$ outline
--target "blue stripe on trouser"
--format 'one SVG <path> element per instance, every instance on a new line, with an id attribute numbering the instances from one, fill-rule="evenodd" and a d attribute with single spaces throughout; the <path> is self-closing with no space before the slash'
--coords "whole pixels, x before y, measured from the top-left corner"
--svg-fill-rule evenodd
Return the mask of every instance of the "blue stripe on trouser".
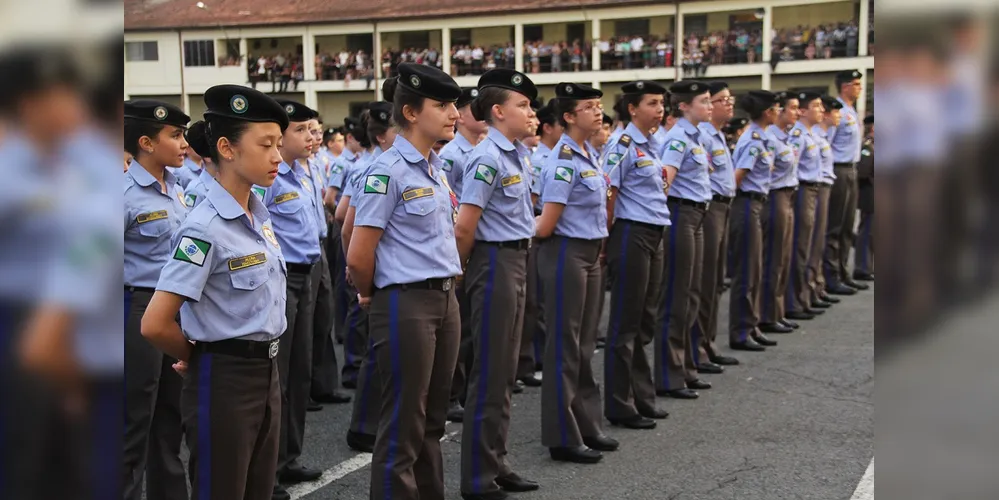
<path id="1" fill-rule="evenodd" d="M 859 270 L 863 272 L 869 272 L 868 261 L 868 248 L 871 231 L 871 222 L 869 217 L 862 216 L 861 220 L 862 222 L 860 229 L 860 243 L 859 247 L 856 251 L 855 257 L 859 264 L 858 265 Z"/>
<path id="2" fill-rule="evenodd" d="M 773 294 L 769 293 L 771 284 L 770 273 L 773 266 L 773 258 L 772 254 L 777 245 L 775 238 L 775 220 L 777 200 L 775 196 L 770 198 L 769 223 L 766 240 L 764 247 L 764 270 L 761 291 L 763 298 L 761 311 L 759 311 L 759 317 L 761 321 L 765 319 L 768 311 L 772 310 L 773 304 Z"/>
<path id="3" fill-rule="evenodd" d="M 95 438 L 93 445 L 91 458 L 93 462 L 90 469 L 93 476 L 94 494 L 93 499 L 110 499 L 120 495 L 121 488 L 119 472 L 121 460 L 122 441 L 120 433 L 123 423 L 117 416 L 121 414 L 124 398 L 120 391 L 121 383 L 101 385 L 93 396 L 95 409 L 92 413 L 93 419 L 91 426 Z"/>
<path id="4" fill-rule="evenodd" d="M 401 394 L 402 390 L 401 371 L 401 362 L 399 332 L 399 289 L 394 289 L 389 292 L 389 344 L 391 364 L 391 385 L 393 389 L 393 408 L 388 433 L 388 447 L 385 466 L 384 487 L 386 498 L 391 500 L 393 469 L 395 458 L 399 445 Z"/>
<path id="5" fill-rule="evenodd" d="M 788 311 L 795 311 L 794 302 L 796 294 L 795 279 L 797 273 L 797 264 L 798 256 L 797 251 L 799 240 L 800 225 L 802 220 L 802 198 L 805 192 L 805 188 L 800 188 L 795 197 L 795 205 L 794 210 L 795 214 L 793 227 L 790 263 L 790 277 L 787 284 L 785 295 L 785 309 Z"/>
<path id="6" fill-rule="evenodd" d="M 211 496 L 212 457 L 211 438 L 211 400 L 212 354 L 208 353 L 202 353 L 198 361 L 198 404 L 197 427 L 198 454 L 197 463 L 197 500 L 210 500 Z"/>
<path id="7" fill-rule="evenodd" d="M 677 212 L 673 212 L 669 233 L 669 242 L 668 273 L 664 283 L 666 286 L 663 323 L 661 333 L 662 337 L 660 355 L 661 374 L 666 388 L 669 388 L 669 371 L 668 367 L 669 357 L 669 330 L 672 305 L 674 297 L 674 278 L 676 270 L 676 240 L 677 222 L 678 216 Z"/>
<path id="8" fill-rule="evenodd" d="M 560 430 L 562 447 L 567 446 L 568 438 L 568 433 L 566 425 L 566 403 L 572 403 L 565 400 L 564 394 L 563 360 L 564 352 L 563 348 L 564 316 L 564 308 L 563 304 L 564 294 L 564 281 L 565 261 L 568 242 L 568 238 L 562 238 L 556 269 L 555 311 L 556 321 L 554 332 L 549 332 L 550 335 L 554 335 L 556 353 L 555 358 L 556 390 L 559 403 L 558 417 Z"/>
<path id="9" fill-rule="evenodd" d="M 477 361 L 480 367 L 478 375 L 478 392 L 473 413 L 472 440 L 473 446 L 479 443 L 482 426 L 485 419 L 484 411 L 488 388 L 489 366 L 489 347 L 491 306 L 497 262 L 498 247 L 488 244 L 489 258 L 489 268 L 487 274 L 484 292 L 484 300 L 482 312 L 480 339 L 480 349 Z M 481 465 L 481 456 L 477 453 L 472 453 L 471 462 L 472 492 L 482 491 L 480 471 Z"/>
<path id="10" fill-rule="evenodd" d="M 359 396 L 359 408 L 360 418 L 358 424 L 358 433 L 365 434 L 365 424 L 367 420 L 368 405 L 371 391 L 372 381 L 375 372 L 376 364 L 373 339 L 372 341 L 369 334 L 368 350 L 366 356 L 367 369 L 365 375 L 365 382 Z"/>
<path id="11" fill-rule="evenodd" d="M 351 351 L 356 348 L 357 337 L 358 331 L 357 327 L 358 317 L 361 311 L 359 304 L 355 304 L 348 316 L 350 319 L 347 331 L 345 335 L 346 338 L 344 342 L 345 346 L 344 350 L 345 366 L 349 366 L 353 364 L 354 357 Z"/>
<path id="12" fill-rule="evenodd" d="M 543 301 L 542 288 L 542 280 L 541 280 L 537 254 L 533 263 L 535 267 L 535 271 L 537 276 L 536 283 L 536 305 L 538 313 L 538 320 L 532 325 L 525 325 L 525 329 L 529 328 L 533 329 L 533 334 L 532 338 L 534 349 L 534 358 L 536 363 L 543 359 L 544 339 L 541 334 L 541 329 L 537 327 L 539 321 L 543 321 L 543 315 L 541 314 Z M 533 365 L 530 371 L 534 371 Z"/>
<path id="13" fill-rule="evenodd" d="M 752 205 L 752 200 L 747 197 L 745 201 L 746 204 L 743 224 L 744 249 L 744 258 L 746 261 L 743 267 L 743 278 L 746 288 L 746 292 L 749 296 L 750 302 L 749 307 L 753 307 L 753 297 L 751 293 L 751 286 L 749 276 L 749 270 L 753 257 L 751 254 L 751 229 L 750 225 Z M 739 338 L 741 342 L 745 342 L 751 328 L 744 328 L 739 334 Z M 744 311 L 744 317 L 749 315 L 750 311 Z M 743 300 L 740 296 L 739 301 Z"/>
<path id="14" fill-rule="evenodd" d="M 622 223 L 622 238 L 616 276 L 618 281 L 615 293 L 615 299 L 612 310 L 610 339 L 605 349 L 605 385 L 609 391 L 613 391 L 613 378 L 616 361 L 616 342 L 620 332 L 622 317 L 623 300 L 626 280 L 627 250 L 631 225 L 630 223 Z"/>
<path id="15" fill-rule="evenodd" d="M 690 344 L 691 353 L 695 368 L 699 367 L 700 361 L 700 342 L 702 336 L 699 323 L 696 319 L 694 325 L 690 332 L 691 338 L 691 346 Z M 694 278 L 699 280 L 699 277 Z"/>

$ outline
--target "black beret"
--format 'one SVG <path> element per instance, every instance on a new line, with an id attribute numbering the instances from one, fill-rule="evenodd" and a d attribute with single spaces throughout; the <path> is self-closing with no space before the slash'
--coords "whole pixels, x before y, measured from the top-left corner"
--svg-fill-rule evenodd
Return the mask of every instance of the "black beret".
<path id="1" fill-rule="evenodd" d="M 801 105 L 804 106 L 809 102 L 817 99 L 821 99 L 822 95 L 820 93 L 808 91 L 798 92 L 797 97 Z"/>
<path id="2" fill-rule="evenodd" d="M 466 87 L 461 89 L 461 94 L 458 99 L 456 103 L 456 108 L 461 108 L 470 104 L 478 97 L 479 89 L 472 87 Z"/>
<path id="3" fill-rule="evenodd" d="M 350 117 L 344 117 L 344 130 L 346 134 L 350 134 L 355 136 L 356 139 L 358 133 L 359 134 L 362 133 L 360 121 L 354 118 Z"/>
<path id="4" fill-rule="evenodd" d="M 0 56 L 0 74 L 5 75 L 0 81 L 0 101 L 6 107 L 27 95 L 59 85 L 78 86 L 83 80 L 80 70 L 71 55 L 61 48 L 50 46 L 34 46 L 10 49 Z M 117 64 L 121 64 L 120 59 Z"/>
<path id="5" fill-rule="evenodd" d="M 604 124 L 608 124 L 613 125 L 614 122 L 612 117 L 605 113 L 603 115 L 602 121 Z"/>
<path id="6" fill-rule="evenodd" d="M 750 113 L 761 113 L 772 107 L 780 102 L 779 96 L 771 92 L 763 90 L 750 90 L 743 98 L 741 102 L 743 109 Z"/>
<path id="7" fill-rule="evenodd" d="M 554 101 L 555 100 L 551 100 L 544 106 L 537 110 L 536 116 L 540 123 L 544 124 L 545 123 L 552 124 L 556 121 L 555 111 L 553 107 Z"/>
<path id="8" fill-rule="evenodd" d="M 869 115 L 864 118 L 864 124 L 866 125 L 870 125 L 874 124 L 874 115 Z"/>
<path id="9" fill-rule="evenodd" d="M 700 94 L 709 92 L 709 85 L 703 82 L 694 80 L 683 80 L 678 82 L 674 82 L 669 88 L 669 92 L 672 94 Z"/>
<path id="10" fill-rule="evenodd" d="M 395 91 L 398 83 L 398 78 L 396 75 L 385 80 L 382 85 L 382 92 L 383 100 L 388 102 L 392 102 L 394 98 Z"/>
<path id="11" fill-rule="evenodd" d="M 666 88 L 655 82 L 642 80 L 644 81 L 635 81 L 627 83 L 621 86 L 622 92 L 626 95 L 634 95 L 657 94 L 662 95 L 666 94 Z"/>
<path id="12" fill-rule="evenodd" d="M 392 103 L 385 101 L 380 101 L 378 102 L 372 102 L 369 106 L 369 113 L 370 119 L 382 124 L 389 125 L 391 122 L 393 107 Z"/>
<path id="13" fill-rule="evenodd" d="M 318 113 L 304 105 L 294 101 L 282 99 L 278 99 L 277 102 L 283 107 L 289 118 L 289 122 L 302 122 L 310 120 L 317 117 Z"/>
<path id="14" fill-rule="evenodd" d="M 461 89 L 450 76 L 435 67 L 413 63 L 403 63 L 398 66 L 399 76 L 399 85 L 423 97 L 442 102 L 456 102 L 461 94 Z"/>
<path id="15" fill-rule="evenodd" d="M 532 99 L 531 98 L 530 104 L 531 108 L 535 111 L 536 111 L 543 107 L 543 103 L 540 99 L 536 98 Z"/>
<path id="16" fill-rule="evenodd" d="M 199 120 L 191 125 L 185 132 L 185 139 L 198 156 L 205 157 L 210 157 L 211 150 L 206 130 L 206 125 L 204 121 Z"/>
<path id="17" fill-rule="evenodd" d="M 602 92 L 589 86 L 566 82 L 556 85 L 556 97 L 563 99 L 567 99 L 582 100 L 598 98 L 604 96 Z"/>
<path id="18" fill-rule="evenodd" d="M 186 127 L 191 118 L 178 107 L 162 101 L 144 100 L 132 100 L 124 102 L 124 117 L 132 119 L 146 121 L 164 125 L 171 125 L 179 127 Z"/>
<path id="19" fill-rule="evenodd" d="M 842 109 L 843 105 L 840 101 L 830 96 L 822 96 L 821 98 L 824 106 L 827 112 L 833 110 Z"/>
<path id="20" fill-rule="evenodd" d="M 715 81 L 709 83 L 708 88 L 711 95 L 713 96 L 725 90 L 729 89 L 728 83 L 723 81 Z"/>
<path id="21" fill-rule="evenodd" d="M 531 100 L 536 99 L 538 91 L 534 83 L 524 74 L 514 70 L 503 68 L 496 68 L 486 72 L 479 78 L 477 86 L 480 90 L 491 87 L 501 88 L 517 92 L 527 97 Z"/>
<path id="22" fill-rule="evenodd" d="M 724 127 L 723 132 L 727 133 L 732 134 L 748 124 L 749 120 L 745 118 L 733 118 Z"/>
<path id="23" fill-rule="evenodd" d="M 792 99 L 798 100 L 798 93 L 787 91 L 783 91 L 776 93 L 776 95 L 779 103 L 784 107 L 788 101 Z"/>
<path id="24" fill-rule="evenodd" d="M 835 76 L 835 81 L 838 86 L 844 83 L 850 82 L 854 80 L 862 78 L 862 72 L 855 70 L 848 70 L 839 72 Z"/>
<path id="25" fill-rule="evenodd" d="M 272 98 L 261 92 L 251 88 L 238 85 L 227 84 L 214 86 L 208 89 L 203 96 L 206 105 L 205 118 L 215 116 L 251 122 L 271 122 L 279 124 L 282 131 L 288 128 L 289 122 L 288 114 L 282 106 Z"/>

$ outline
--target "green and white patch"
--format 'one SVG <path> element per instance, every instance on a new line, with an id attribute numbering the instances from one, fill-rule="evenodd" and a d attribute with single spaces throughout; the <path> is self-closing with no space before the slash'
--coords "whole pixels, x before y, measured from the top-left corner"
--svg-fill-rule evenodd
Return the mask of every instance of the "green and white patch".
<path id="1" fill-rule="evenodd" d="M 614 166 L 618 164 L 622 158 L 622 155 L 617 153 L 611 153 L 613 154 L 609 154 L 607 158 L 607 162 L 608 166 Z"/>
<path id="2" fill-rule="evenodd" d="M 482 181 L 490 185 L 493 183 L 497 170 L 494 168 L 485 164 L 479 164 L 476 168 L 474 179 Z"/>
<path id="3" fill-rule="evenodd" d="M 453 167 L 454 161 L 454 160 L 445 158 L 444 160 L 443 158 L 443 167 L 442 165 L 443 170 L 447 171 L 451 171 Z"/>
<path id="4" fill-rule="evenodd" d="M 384 175 L 368 175 L 365 182 L 364 189 L 364 193 L 383 194 L 381 195 L 387 194 L 388 188 L 388 183 L 390 179 L 390 176 Z"/>
<path id="5" fill-rule="evenodd" d="M 260 201 L 263 201 L 266 193 L 266 188 L 258 186 L 253 186 L 251 189 L 252 193 L 257 196 Z"/>
<path id="6" fill-rule="evenodd" d="M 754 158 L 759 156 L 760 153 L 760 149 L 754 146 L 749 149 L 749 155 Z"/>
<path id="7" fill-rule="evenodd" d="M 198 266 L 203 266 L 209 251 L 212 245 L 209 243 L 193 237 L 183 236 L 173 258 L 182 261 L 194 264 Z"/>
<path id="8" fill-rule="evenodd" d="M 185 196 L 185 202 L 186 206 L 190 207 L 194 206 L 197 199 L 197 195 L 194 193 L 190 193 Z"/>
<path id="9" fill-rule="evenodd" d="M 574 170 L 568 167 L 558 166 L 555 170 L 555 180 L 558 180 L 570 183 L 573 181 Z"/>
<path id="10" fill-rule="evenodd" d="M 676 151 L 680 153 L 684 153 L 686 148 L 686 143 L 682 141 L 678 140 L 672 140 L 668 146 L 668 151 Z"/>

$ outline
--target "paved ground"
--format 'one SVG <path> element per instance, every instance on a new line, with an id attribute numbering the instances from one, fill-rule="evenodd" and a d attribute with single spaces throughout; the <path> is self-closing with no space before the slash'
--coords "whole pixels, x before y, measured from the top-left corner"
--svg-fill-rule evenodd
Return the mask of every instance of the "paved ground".
<path id="1" fill-rule="evenodd" d="M 725 374 L 703 377 L 716 385 L 695 401 L 659 400 L 672 415 L 652 431 L 624 430 L 607 425 L 606 432 L 622 442 L 621 450 L 606 454 L 601 464 L 585 466 L 552 462 L 540 442 L 540 389 L 530 389 L 514 398 L 510 460 L 518 472 L 543 484 L 539 492 L 515 495 L 526 500 L 569 498 L 576 500 L 595 499 L 743 500 L 850 499 L 872 461 L 874 450 L 874 387 L 873 344 L 874 290 L 853 296 L 793 334 L 772 336 L 781 344 L 765 353 L 736 353 L 744 364 L 729 368 Z M 348 407 L 329 406 L 321 412 L 309 414 L 304 464 L 328 471 L 319 482 L 299 485 L 292 490 L 294 497 L 309 500 L 367 498 L 370 455 L 351 452 L 343 440 L 349 417 Z M 444 446 L 448 499 L 458 499 L 460 426 L 450 423 Z M 595 356 L 595 372 L 602 374 L 603 352 Z"/>

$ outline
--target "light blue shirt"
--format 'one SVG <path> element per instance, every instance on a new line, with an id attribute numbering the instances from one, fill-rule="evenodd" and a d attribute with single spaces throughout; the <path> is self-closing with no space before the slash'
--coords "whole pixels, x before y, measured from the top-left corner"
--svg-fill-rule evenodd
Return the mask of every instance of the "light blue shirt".
<path id="1" fill-rule="evenodd" d="M 860 162 L 862 139 L 861 121 L 855 108 L 847 103 L 841 98 L 836 99 L 843 104 L 840 125 L 834 129 L 832 128 L 827 131 L 828 140 L 832 146 L 834 163 L 853 163 Z"/>
<path id="2" fill-rule="evenodd" d="M 534 204 L 535 215 L 540 215 L 542 208 L 542 203 L 540 198 L 541 192 L 541 178 L 543 167 L 552 150 L 548 146 L 540 142 L 530 158 L 532 175 L 531 191 L 532 195 L 538 196 L 538 202 Z"/>
<path id="3" fill-rule="evenodd" d="M 193 208 L 206 198 L 208 188 L 214 183 L 214 179 L 204 167 L 199 174 L 198 178 L 194 181 L 188 184 L 184 191 L 184 200 L 188 208 Z"/>
<path id="4" fill-rule="evenodd" d="M 831 146 L 828 141 L 826 131 L 819 125 L 815 125 L 812 130 L 813 136 L 819 145 L 819 149 L 821 166 L 821 174 L 819 182 L 829 185 L 833 185 L 836 178 L 834 170 L 834 160 Z"/>
<path id="5" fill-rule="evenodd" d="M 448 186 L 439 157 L 431 151 L 428 161 L 404 136 L 398 135 L 392 146 L 371 165 L 352 202 L 356 202 L 355 226 L 373 227 L 385 230 L 375 250 L 374 287 L 381 288 L 395 284 L 415 283 L 434 278 L 448 278 L 460 275 L 462 271 L 454 235 L 455 206 L 453 194 Z"/>
<path id="6" fill-rule="evenodd" d="M 669 131 L 665 125 L 660 125 L 656 131 L 650 139 L 652 146 L 655 151 L 661 151 L 665 144 L 667 139 L 667 135 Z"/>
<path id="7" fill-rule="evenodd" d="M 698 127 L 701 132 L 701 140 L 708 152 L 710 163 L 709 176 L 713 193 L 727 197 L 734 197 L 736 190 L 733 161 L 731 153 L 724 134 L 715 128 L 711 122 L 702 122 Z"/>
<path id="8" fill-rule="evenodd" d="M 285 314 L 287 268 L 267 210 L 256 196 L 250 195 L 248 207 L 253 218 L 252 222 L 243 209 L 227 190 L 219 187 L 209 190 L 206 201 L 194 209 L 173 237 L 173 253 L 164 266 L 156 289 L 187 297 L 180 311 L 182 329 L 189 341 L 212 342 L 235 338 L 258 341 L 268 341 L 278 338 L 288 328 Z"/>
<path id="9" fill-rule="evenodd" d="M 200 173 L 201 169 L 200 165 L 199 165 L 189 158 L 185 158 L 183 167 L 167 167 L 167 169 L 173 173 L 177 180 L 177 184 L 181 186 L 182 190 L 186 188 L 188 184 L 195 181 Z"/>
<path id="10" fill-rule="evenodd" d="M 476 146 L 469 155 L 462 178 L 466 179 L 459 203 L 476 206 L 484 210 L 476 228 L 475 239 L 490 242 L 513 241 L 532 238 L 535 232 L 535 223 L 529 184 L 531 177 L 530 168 L 523 160 L 529 156 L 529 150 L 519 141 L 511 142 L 496 129 L 490 126 L 486 138 Z"/>
<path id="11" fill-rule="evenodd" d="M 803 182 L 817 182 L 821 180 L 822 174 L 822 159 L 820 153 L 821 146 L 811 131 L 803 122 L 799 121 L 795 125 L 790 134 L 790 144 L 795 151 L 796 156 L 799 158 L 798 163 L 798 179 Z"/>
<path id="12" fill-rule="evenodd" d="M 460 133 L 455 133 L 455 139 L 449 142 L 441 150 L 439 155 L 443 163 L 443 169 L 450 185 L 452 189 L 460 199 L 462 195 L 463 183 L 463 176 L 467 165 L 468 155 L 472 152 L 475 147 Z"/>
<path id="13" fill-rule="evenodd" d="M 331 167 L 328 183 L 329 187 L 338 189 L 340 192 L 337 198 L 337 202 L 342 197 L 346 176 L 353 166 L 361 157 L 345 148 L 340 157 L 338 157 Z"/>
<path id="14" fill-rule="evenodd" d="M 294 168 L 282 161 L 278 175 L 271 187 L 267 188 L 263 200 L 270 214 L 275 232 L 286 260 L 291 263 L 300 264 L 312 264 L 320 258 L 319 233 L 315 223 L 316 212 L 311 184 L 303 184 L 304 174 L 299 167 Z"/>
<path id="15" fill-rule="evenodd" d="M 317 181 L 313 183 L 322 186 L 326 186 L 328 182 L 326 174 L 328 164 L 327 163 L 327 159 L 324 155 L 317 153 L 307 160 L 307 163 L 313 180 Z"/>
<path id="16" fill-rule="evenodd" d="M 566 205 L 563 212 L 556 224 L 554 234 L 559 236 L 592 240 L 608 237 L 606 207 L 608 183 L 598 163 L 599 159 L 591 153 L 588 159 L 583 154 L 582 147 L 565 133 L 546 160 L 542 171 L 541 182 L 541 204 L 555 203 Z"/>
<path id="17" fill-rule="evenodd" d="M 188 209 L 184 201 L 182 192 L 173 174 L 167 169 L 164 173 L 165 193 L 161 191 L 159 182 L 143 167 L 133 160 L 124 176 L 124 286 L 154 288 L 159 274 L 172 249 L 170 239 L 187 215 Z"/>
<path id="18" fill-rule="evenodd" d="M 328 227 L 326 215 L 326 209 L 323 203 L 323 187 L 325 184 L 321 170 L 323 167 L 317 161 L 309 164 L 309 168 L 310 177 L 303 176 L 303 184 L 311 190 L 313 205 L 315 212 L 315 219 L 320 238 L 325 239 L 328 235 Z"/>
<path id="19" fill-rule="evenodd" d="M 733 158 L 736 169 L 749 170 L 738 189 L 742 191 L 763 194 L 769 194 L 772 170 L 774 166 L 774 154 L 770 140 L 764 130 L 757 123 L 752 122 L 737 142 Z"/>
<path id="20" fill-rule="evenodd" d="M 673 184 L 668 188 L 670 196 L 698 202 L 709 202 L 712 198 L 707 152 L 700 140 L 700 131 L 690 122 L 684 118 L 680 118 L 674 127 L 669 130 L 666 134 L 660 155 L 663 165 L 678 168 Z"/>
<path id="21" fill-rule="evenodd" d="M 664 190 L 663 166 L 648 139 L 634 124 L 630 123 L 616 141 L 607 143 L 603 169 L 609 176 L 611 186 L 618 189 L 614 207 L 614 215 L 616 219 L 624 219 L 662 226 L 670 225 L 670 217 Z"/>
<path id="22" fill-rule="evenodd" d="M 793 147 L 790 143 L 791 135 L 772 124 L 767 130 L 771 143 L 774 148 L 774 169 L 771 176 L 771 190 L 798 186 L 797 161 L 797 156 Z"/>
<path id="23" fill-rule="evenodd" d="M 343 196 L 347 196 L 351 197 L 350 206 L 356 207 L 356 203 L 352 198 L 363 185 L 368 170 L 375 160 L 383 154 L 383 150 L 377 145 L 372 152 L 365 151 L 353 165 L 346 175 Z"/>

